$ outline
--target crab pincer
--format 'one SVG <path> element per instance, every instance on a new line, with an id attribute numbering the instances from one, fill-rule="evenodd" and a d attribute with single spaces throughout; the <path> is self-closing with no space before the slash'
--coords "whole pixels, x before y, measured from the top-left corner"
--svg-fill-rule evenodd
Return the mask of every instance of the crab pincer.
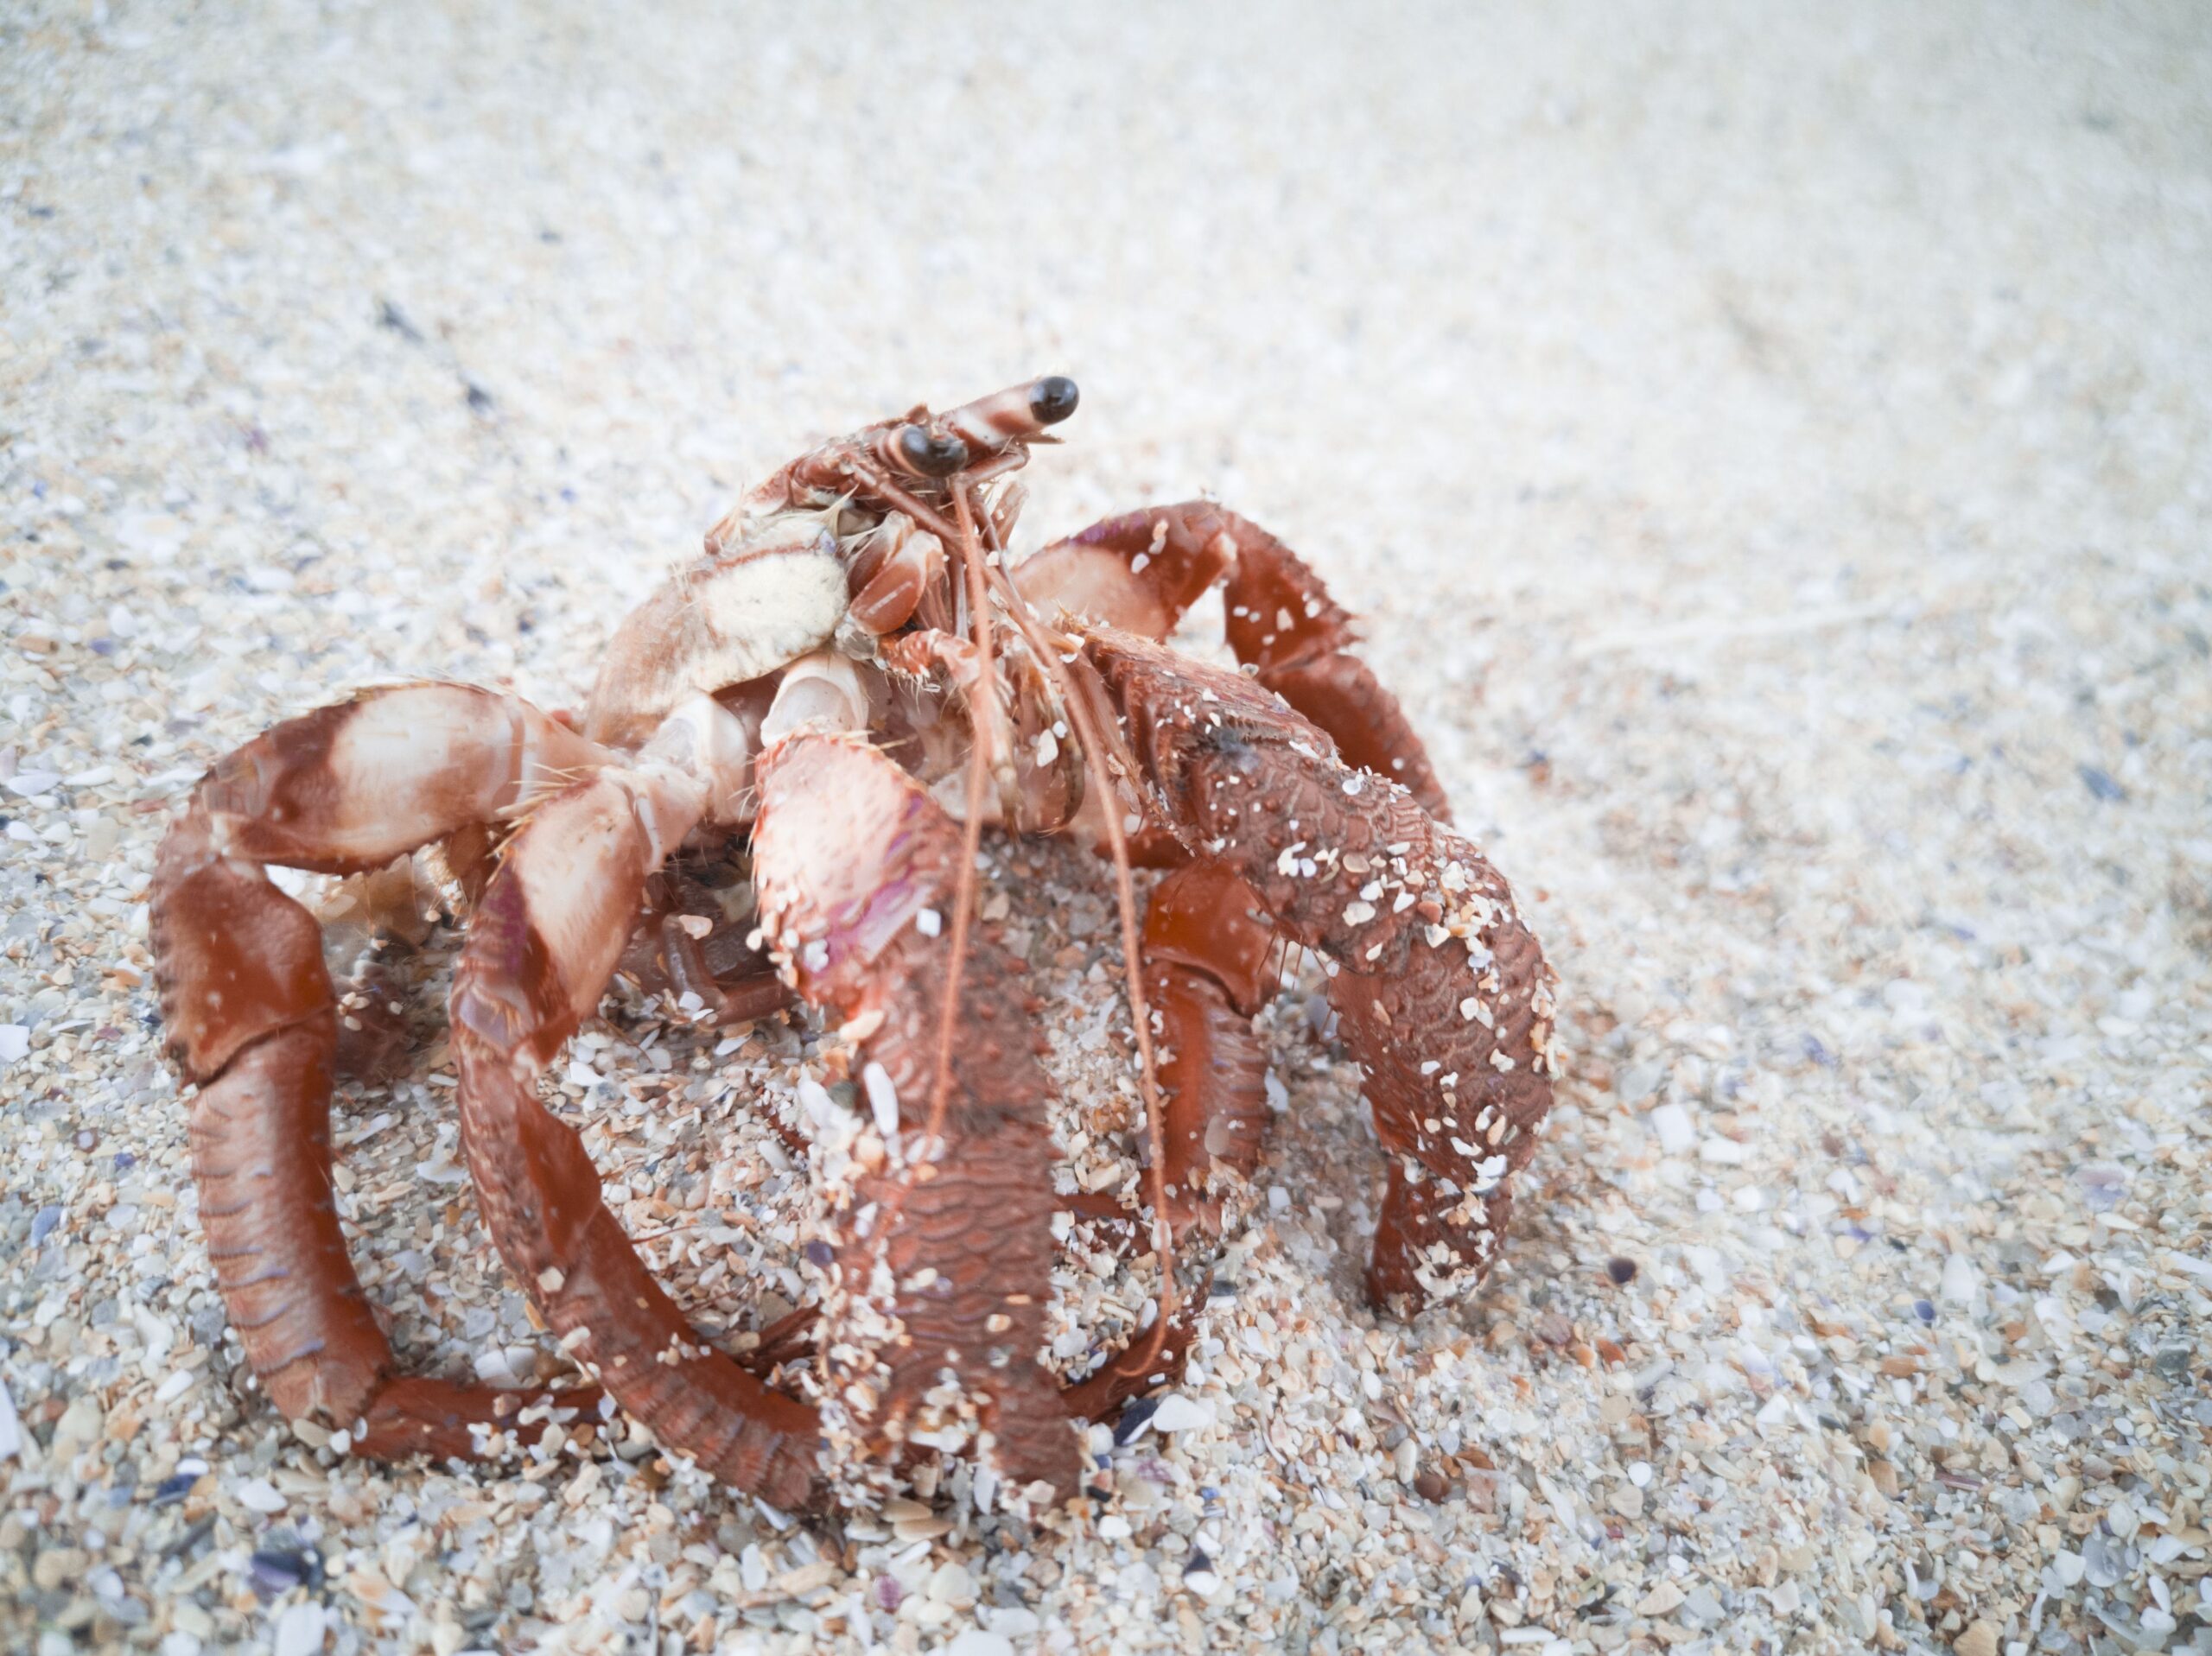
<path id="1" fill-rule="evenodd" d="M 1362 1062 L 1390 1175 L 1367 1282 L 1371 1298 L 1402 1316 L 1471 1289 L 1494 1264 L 1510 1207 L 1510 1179 L 1530 1158 L 1553 1095 L 1553 977 L 1505 883 L 1472 843 L 1435 821 L 1405 789 L 1342 762 L 1326 734 L 1258 683 L 1107 627 L 1088 628 L 1082 650 L 1117 712 L 1154 806 L 1191 850 L 1240 879 L 1286 937 L 1323 955 L 1332 969 L 1327 989 L 1350 1050 Z"/>
<path id="2" fill-rule="evenodd" d="M 1046 1291 L 1056 1259 L 1049 1079 L 1039 1062 L 1017 963 L 996 943 L 973 938 L 959 980 L 958 1036 L 942 1110 L 932 1110 L 932 1075 L 946 982 L 944 930 L 962 850 L 959 825 L 898 766 L 856 737 L 804 730 L 772 745 L 760 761 L 754 864 L 765 930 L 799 991 L 855 1035 L 871 1118 L 850 1145 L 832 1152 L 849 1182 L 838 1204 L 839 1236 L 817 1342 L 827 1366 L 823 1418 L 834 1451 L 842 1442 L 860 1453 L 831 1458 L 882 1475 L 901 1447 L 977 1448 L 1014 1488 L 1041 1481 L 1058 1500 L 1074 1492 L 1083 1469 L 1058 1380 L 1042 1365 Z"/>

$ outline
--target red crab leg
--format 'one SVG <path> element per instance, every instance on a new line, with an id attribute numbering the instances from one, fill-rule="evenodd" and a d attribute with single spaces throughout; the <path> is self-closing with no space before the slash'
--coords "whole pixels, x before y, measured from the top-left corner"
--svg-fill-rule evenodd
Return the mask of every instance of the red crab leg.
<path id="1" fill-rule="evenodd" d="M 539 807 L 512 841 L 474 918 L 449 1002 L 464 1145 L 486 1225 L 499 1249 L 564 1347 L 658 1440 L 733 1485 L 783 1506 L 800 1505 L 813 1485 L 819 1431 L 812 1410 L 766 1387 L 730 1358 L 707 1347 L 649 1272 L 601 1196 L 601 1183 L 576 1132 L 547 1111 L 535 1092 L 537 1075 L 597 1005 L 626 941 L 647 878 L 702 816 L 729 816 L 745 781 L 745 742 L 734 718 L 702 696 L 680 704 L 634 765 L 607 768 Z"/>
<path id="2" fill-rule="evenodd" d="M 761 759 L 754 867 L 765 927 L 805 998 L 868 1033 L 859 1044 L 864 1081 L 881 1093 L 877 1133 L 855 1148 L 853 1185 L 820 1342 L 834 1377 L 825 1416 L 835 1438 L 850 1434 L 873 1458 L 916 1430 L 969 1424 L 993 1436 L 990 1458 L 1015 1486 L 1041 1479 L 1063 1499 L 1076 1490 L 1083 1466 L 1059 1389 L 1038 1359 L 1054 1257 L 1048 1080 L 1036 1057 L 1015 961 L 1001 948 L 971 935 L 957 987 L 957 1041 L 950 1051 L 937 1143 L 925 1127 L 939 1061 L 939 1027 L 952 942 L 948 917 L 962 858 L 962 828 L 895 765 L 859 739 L 803 732 L 772 746 Z"/>
<path id="3" fill-rule="evenodd" d="M 1347 761 L 1405 785 L 1431 816 L 1448 821 L 1449 805 L 1421 742 L 1395 698 L 1354 653 L 1351 619 L 1303 560 L 1256 523 L 1202 499 L 1150 508 L 1109 518 L 1036 553 L 1014 572 L 1018 586 L 1048 615 L 1056 604 L 1128 632 L 1160 640 L 1211 584 L 1226 575 L 1227 638 L 1239 661 L 1256 666 L 1258 680 L 1328 733 Z"/>
<path id="4" fill-rule="evenodd" d="M 520 1393 L 394 1376 L 394 1357 L 353 1272 L 332 1191 L 328 1114 L 339 1017 L 314 917 L 269 882 L 261 865 L 274 862 L 340 873 L 372 870 L 424 843 L 496 817 L 562 772 L 597 764 L 600 752 L 517 699 L 456 686 L 419 685 L 378 692 L 286 722 L 225 758 L 204 778 L 162 844 L 151 888 L 149 925 L 170 1051 L 188 1080 L 200 1083 L 189 1126 L 194 1174 L 217 1281 L 251 1366 L 283 1414 L 359 1430 L 354 1447 L 371 1455 L 470 1455 L 473 1427 L 504 1427 L 530 1405 L 591 1406 L 595 1392 Z"/>
<path id="5" fill-rule="evenodd" d="M 1156 1342 L 1147 1334 L 1082 1380 L 1062 1390 L 1061 1399 L 1070 1415 L 1098 1422 L 1114 1416 L 1131 1399 L 1174 1381 L 1181 1373 L 1196 1333 L 1196 1320 L 1206 1300 L 1203 1287 L 1198 1293 L 1176 1298 L 1165 1312 L 1165 1325 Z"/>
<path id="6" fill-rule="evenodd" d="M 1212 1230 L 1219 1225 L 1218 1202 L 1210 1198 L 1211 1171 L 1217 1164 L 1247 1179 L 1256 1171 L 1268 1121 L 1264 1095 L 1266 1056 L 1250 1021 L 1277 987 L 1274 961 L 1279 947 L 1274 920 L 1251 890 L 1226 866 L 1210 861 L 1192 864 L 1166 877 L 1151 893 L 1142 931 L 1149 1006 L 1160 1015 L 1163 1044 L 1172 1053 L 1160 1069 L 1166 1104 L 1166 1177 L 1178 1233 L 1194 1223 Z"/>
<path id="7" fill-rule="evenodd" d="M 709 959 L 704 939 L 688 925 L 696 917 L 658 904 L 650 904 L 619 962 L 620 971 L 649 992 L 664 990 L 672 1007 L 687 993 L 696 995 L 709 1022 L 725 1025 L 760 1019 L 789 1008 L 792 1003 L 788 991 L 766 960 L 755 956 L 717 977 Z"/>
<path id="8" fill-rule="evenodd" d="M 1366 1067 L 1377 1132 L 1389 1156 L 1389 1181 L 1367 1283 L 1371 1297 L 1402 1314 L 1471 1286 L 1491 1266 L 1510 1204 L 1509 1178 L 1528 1161 L 1551 1101 L 1552 977 L 1504 883 L 1471 843 L 1427 816 L 1408 794 L 1342 765 L 1313 727 L 1240 675 L 1204 665 L 1142 640 L 1100 627 L 1087 633 L 1083 653 L 1100 675 L 1166 819 L 1245 881 L 1286 936 L 1322 953 L 1336 968 L 1329 986 L 1348 1046 Z"/>

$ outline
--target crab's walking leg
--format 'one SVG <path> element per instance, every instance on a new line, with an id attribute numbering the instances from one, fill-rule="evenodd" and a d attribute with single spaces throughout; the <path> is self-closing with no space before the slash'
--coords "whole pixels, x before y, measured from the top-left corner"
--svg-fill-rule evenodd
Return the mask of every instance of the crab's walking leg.
<path id="1" fill-rule="evenodd" d="M 1147 639 L 1163 639 L 1184 612 L 1216 581 L 1226 578 L 1227 639 L 1240 661 L 1255 668 L 1257 679 L 1329 734 L 1346 761 L 1404 785 L 1431 816 L 1448 821 L 1449 805 L 1423 747 L 1395 698 L 1355 653 L 1351 616 L 1333 601 L 1313 569 L 1271 534 L 1234 512 L 1203 500 L 1146 509 L 1108 519 L 1036 553 L 1014 572 L 1021 591 L 1049 615 L 1054 603 Z"/>
<path id="2" fill-rule="evenodd" d="M 204 777 L 160 847 L 151 891 L 149 924 L 169 1048 L 188 1080 L 200 1083 L 188 1127 L 193 1167 L 216 1279 L 253 1368 L 283 1413 L 353 1429 L 357 1450 L 376 1455 L 471 1453 L 473 1430 L 506 1427 L 531 1404 L 590 1405 L 594 1393 L 524 1393 L 394 1377 L 394 1357 L 353 1272 L 332 1193 L 328 1114 L 340 1019 L 314 917 L 267 879 L 266 863 L 346 873 L 373 869 L 419 846 L 495 817 L 563 772 L 595 765 L 600 752 L 517 699 L 456 686 L 423 684 L 375 693 L 284 723 L 224 758 Z"/>
<path id="3" fill-rule="evenodd" d="M 1166 1326 L 1157 1342 L 1150 1342 L 1148 1331 L 1082 1380 L 1065 1387 L 1060 1394 L 1067 1412 L 1084 1420 L 1100 1421 L 1116 1414 L 1128 1399 L 1175 1381 L 1182 1372 L 1197 1331 L 1197 1318 L 1205 1304 L 1206 1294 L 1203 1287 L 1198 1292 L 1179 1297 L 1167 1314 Z"/>
<path id="4" fill-rule="evenodd" d="M 1494 1263 L 1510 1177 L 1528 1162 L 1551 1099 L 1553 995 L 1549 972 L 1503 881 L 1470 842 L 1433 821 L 1407 793 L 1339 763 L 1313 727 L 1238 675 L 1197 663 L 1147 642 L 1101 628 L 1088 634 L 1084 655 L 1099 673 L 1164 815 L 1191 842 L 1236 871 L 1287 937 L 1324 954 L 1336 968 L 1329 984 L 1349 1047 L 1365 1066 L 1378 1133 L 1390 1158 L 1390 1177 L 1368 1282 L 1371 1296 L 1402 1314 L 1471 1285 Z"/>
<path id="5" fill-rule="evenodd" d="M 1179 869 L 1154 887 L 1142 932 L 1148 1003 L 1159 1018 L 1161 1043 L 1170 1052 L 1160 1070 L 1166 1101 L 1166 1174 L 1175 1229 L 1218 1227 L 1219 1209 L 1211 1192 L 1217 1165 L 1248 1179 L 1258 1168 L 1268 1118 L 1264 1093 L 1266 1051 L 1252 1029 L 1252 1018 L 1274 992 L 1277 936 L 1273 918 L 1243 880 L 1219 863 L 1203 861 Z"/>
<path id="6" fill-rule="evenodd" d="M 734 970 L 717 975 L 709 957 L 702 935 L 691 929 L 696 917 L 664 907 L 648 909 L 620 961 L 620 969 L 649 991 L 664 990 L 672 1004 L 688 993 L 698 999 L 702 1014 L 711 1023 L 726 1025 L 763 1018 L 793 1006 L 790 993 L 765 956 L 741 961 Z"/>
<path id="7" fill-rule="evenodd" d="M 989 1432 L 997 1468 L 1016 1488 L 1040 1479 L 1063 1497 L 1074 1493 L 1083 1469 L 1066 1404 L 1039 1356 L 1055 1250 L 1048 1080 L 1038 1062 L 1014 961 L 998 947 L 972 936 L 963 971 L 940 1143 L 926 1133 L 951 927 L 943 923 L 960 866 L 962 830 L 917 783 L 859 739 L 804 731 L 770 746 L 761 761 L 754 866 L 764 924 L 803 994 L 865 1034 L 859 1051 L 876 1126 L 870 1142 L 854 1147 L 855 1177 L 820 1340 L 833 1377 L 824 1421 L 878 1452 L 916 1432 Z"/>
<path id="8" fill-rule="evenodd" d="M 540 806 L 513 840 L 475 915 L 449 1003 L 466 1155 L 494 1244 L 567 1349 L 661 1441 L 734 1486 L 786 1507 L 800 1504 L 813 1485 L 818 1433 L 813 1411 L 767 1388 L 730 1358 L 707 1347 L 648 1272 L 601 1195 L 601 1183 L 576 1132 L 547 1111 L 534 1089 L 538 1075 L 599 1002 L 630 930 L 647 878 L 703 816 L 729 821 L 745 783 L 747 740 L 735 719 L 702 695 L 679 702 L 633 765 L 605 769 Z"/>

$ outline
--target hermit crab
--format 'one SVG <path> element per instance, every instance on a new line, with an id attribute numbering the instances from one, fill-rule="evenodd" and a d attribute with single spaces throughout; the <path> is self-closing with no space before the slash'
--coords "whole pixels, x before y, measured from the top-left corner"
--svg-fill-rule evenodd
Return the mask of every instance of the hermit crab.
<path id="1" fill-rule="evenodd" d="M 279 726 L 216 764 L 167 834 L 151 890 L 151 930 L 171 1053 L 197 1089 L 189 1136 L 211 1260 L 247 1357 L 277 1408 L 341 1431 L 358 1453 L 472 1455 L 557 1420 L 629 1415 L 728 1483 L 781 1505 L 876 1487 L 918 1453 L 969 1452 L 1033 1500 L 1072 1494 L 1084 1469 L 1077 1421 L 1171 1377 L 1192 1325 L 1174 1250 L 1207 1234 L 1263 1152 L 1265 1057 L 1252 1029 L 1288 944 L 1319 955 L 1347 1049 L 1362 1064 L 1389 1175 L 1366 1285 L 1395 1315 L 1466 1292 L 1489 1267 L 1551 1098 L 1551 975 L 1503 881 L 1463 836 L 1400 706 L 1351 650 L 1351 621 L 1303 562 L 1255 524 L 1205 501 L 1129 512 L 1013 561 L 1018 469 L 1077 405 L 1073 383 L 1052 376 L 938 415 L 921 408 L 809 451 L 769 478 L 708 535 L 704 550 L 620 625 L 582 715 L 548 715 L 512 695 L 436 682 L 372 691 Z M 741 1362 L 697 1336 L 610 1214 L 579 1135 L 540 1101 L 537 1081 L 627 961 L 697 994 L 709 1017 L 761 1017 L 794 994 L 842 1033 L 870 1112 L 843 1164 L 829 1290 Z M 329 1101 L 355 1006 L 327 969 L 315 916 L 268 879 L 268 866 L 359 875 L 435 846 L 473 899 L 448 1006 L 465 1158 L 496 1248 L 588 1384 L 522 1393 L 404 1375 L 353 1273 L 332 1193 Z M 1119 1358 L 1065 1388 L 1039 1359 L 1055 1230 L 1050 1099 L 1014 958 L 973 923 L 977 847 L 986 832 L 1077 834 L 1113 865 L 1149 1155 L 1142 1202 L 1122 1213 L 1166 1261 L 1156 1317 Z M 741 943 L 687 914 L 669 859 L 706 842 L 747 852 L 759 924 Z M 1236 670 L 1165 644 L 1187 608 L 1221 585 Z M 780 1361 L 804 1350 L 815 1366 L 805 1396 L 779 1387 Z"/>

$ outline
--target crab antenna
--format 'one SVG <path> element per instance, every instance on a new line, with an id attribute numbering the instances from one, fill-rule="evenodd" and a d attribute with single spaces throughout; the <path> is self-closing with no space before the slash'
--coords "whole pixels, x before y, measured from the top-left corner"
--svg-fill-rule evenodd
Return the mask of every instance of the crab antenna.
<path id="1" fill-rule="evenodd" d="M 970 742 L 966 774 L 961 866 L 957 870 L 951 943 L 939 1021 L 925 1145 L 938 1139 L 948 1107 L 958 995 L 975 903 L 983 800 L 988 783 L 988 755 L 986 743 L 976 739 Z M 969 593 L 972 637 L 985 665 L 982 680 L 969 695 L 996 695 L 995 643 L 974 523 L 965 491 L 955 490 L 952 498 L 959 530 L 957 543 Z M 971 706 L 971 727 L 980 723 Z"/>
<path id="2" fill-rule="evenodd" d="M 1058 651 L 1001 568 L 988 569 L 1010 616 L 1058 690 L 1077 733 L 1088 778 L 1104 801 L 1102 815 L 1115 869 L 1127 989 L 1140 1061 L 1140 1089 L 1145 1109 L 1148 1158 L 1147 1183 L 1154 1210 L 1154 1238 L 1162 1272 L 1160 1306 L 1139 1362 L 1131 1365 L 1128 1348 L 1114 1364 L 1118 1373 L 1135 1374 L 1155 1361 L 1164 1344 L 1179 1298 L 1166 1184 L 1166 1143 L 1163 1107 L 1159 1093 L 1148 1001 L 1144 990 L 1133 876 L 1118 796 L 1105 764 L 1105 740 L 1093 706 L 1061 659 Z M 964 530 L 973 523 L 964 487 L 954 494 Z M 1004 555 L 995 525 L 988 513 L 980 515 L 992 533 L 993 552 Z"/>

